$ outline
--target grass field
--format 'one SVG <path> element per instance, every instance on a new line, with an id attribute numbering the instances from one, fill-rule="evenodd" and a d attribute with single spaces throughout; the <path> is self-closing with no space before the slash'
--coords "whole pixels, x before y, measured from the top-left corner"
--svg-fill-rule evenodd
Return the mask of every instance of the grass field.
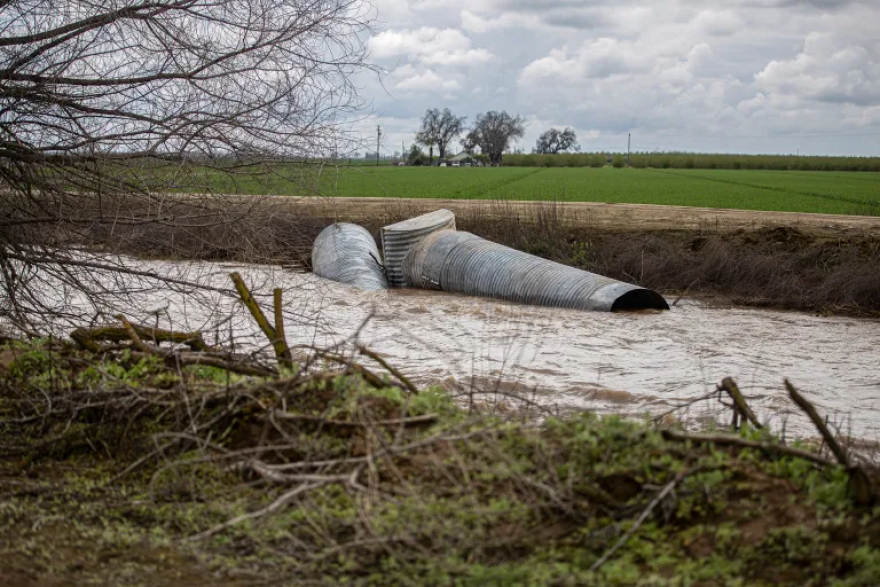
<path id="1" fill-rule="evenodd" d="M 339 196 L 561 201 L 653 204 L 776 211 L 871 215 L 880 215 L 880 173 L 851 173 L 788 171 L 580 168 L 469 168 L 367 167 L 363 168 L 324 168 L 320 173 L 295 169 L 261 176 L 241 175 L 234 180 L 213 175 L 204 177 L 204 182 L 216 191 L 254 194 Z"/>

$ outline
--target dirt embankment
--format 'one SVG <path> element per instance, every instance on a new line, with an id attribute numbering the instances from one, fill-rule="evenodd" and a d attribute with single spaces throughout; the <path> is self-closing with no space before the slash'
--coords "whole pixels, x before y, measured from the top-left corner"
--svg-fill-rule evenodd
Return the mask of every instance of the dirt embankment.
<path id="1" fill-rule="evenodd" d="M 682 295 L 721 298 L 744 304 L 812 311 L 861 314 L 880 314 L 880 217 L 842 216 L 637 205 L 360 198 L 215 197 L 197 201 L 175 195 L 164 208 L 165 217 L 198 218 L 198 223 L 150 223 L 111 231 L 98 226 L 87 236 L 88 243 L 121 253 L 166 258 L 218 260 L 309 266 L 311 245 L 320 230 L 336 220 L 360 223 L 377 235 L 380 226 L 444 207 L 456 212 L 458 228 L 527 252 L 661 291 L 672 298 Z"/>
<path id="2" fill-rule="evenodd" d="M 302 200 L 293 206 L 321 212 L 313 215 L 359 222 L 374 231 L 387 222 L 446 207 L 456 213 L 458 227 L 509 246 L 584 269 L 665 292 L 668 296 L 684 295 L 721 298 L 746 305 L 838 313 L 869 314 L 880 313 L 880 217 L 844 216 L 657 206 L 580 203 L 490 202 L 447 200 L 327 199 L 319 201 Z"/>

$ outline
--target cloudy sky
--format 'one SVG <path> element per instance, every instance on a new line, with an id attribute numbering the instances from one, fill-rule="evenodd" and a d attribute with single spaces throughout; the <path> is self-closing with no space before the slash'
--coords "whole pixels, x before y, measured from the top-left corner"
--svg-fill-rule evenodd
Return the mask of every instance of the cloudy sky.
<path id="1" fill-rule="evenodd" d="M 494 109 L 522 115 L 527 121 L 526 137 L 518 145 L 529 152 L 539 134 L 551 126 L 575 128 L 584 150 L 626 150 L 627 133 L 633 133 L 633 151 L 670 150 L 820 154 L 880 155 L 880 0 L 630 0 L 623 2 L 588 0 L 374 0 L 378 19 L 376 32 L 369 41 L 371 61 L 387 69 L 386 75 L 359 77 L 362 95 L 370 101 L 370 115 L 358 124 L 364 137 L 375 137 L 376 123 L 384 127 L 383 152 L 390 153 L 410 144 L 426 107 L 448 108 L 472 120 L 476 113 Z"/>

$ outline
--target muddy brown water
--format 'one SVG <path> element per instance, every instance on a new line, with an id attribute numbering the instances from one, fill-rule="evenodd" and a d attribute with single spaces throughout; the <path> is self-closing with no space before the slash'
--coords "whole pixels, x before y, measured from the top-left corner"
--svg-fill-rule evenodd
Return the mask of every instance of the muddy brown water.
<path id="1" fill-rule="evenodd" d="M 129 261 L 134 267 L 229 288 L 229 271 L 240 271 L 268 309 L 273 286 L 285 289 L 285 326 L 291 344 L 328 346 L 349 341 L 355 336 L 420 385 L 441 384 L 469 398 L 516 408 L 521 397 L 550 410 L 586 409 L 634 416 L 665 413 L 680 403 L 708 394 L 723 377 L 735 377 L 761 419 L 792 434 L 812 436 L 813 432 L 787 398 L 782 384 L 785 376 L 805 392 L 843 433 L 874 440 L 880 439 L 880 321 L 876 320 L 721 306 L 685 299 L 668 312 L 598 313 L 520 305 L 501 301 L 419 290 L 360 291 L 310 275 L 270 266 Z M 144 291 L 138 298 L 112 308 L 144 323 L 203 330 L 209 340 L 232 342 L 241 350 L 266 344 L 239 302 L 216 292 L 197 297 L 166 290 Z M 694 422 L 720 416 L 723 408 L 715 401 L 697 403 L 681 414 Z M 83 317 L 94 315 L 94 308 L 67 292 L 57 300 L 68 312 L 80 307 Z"/>

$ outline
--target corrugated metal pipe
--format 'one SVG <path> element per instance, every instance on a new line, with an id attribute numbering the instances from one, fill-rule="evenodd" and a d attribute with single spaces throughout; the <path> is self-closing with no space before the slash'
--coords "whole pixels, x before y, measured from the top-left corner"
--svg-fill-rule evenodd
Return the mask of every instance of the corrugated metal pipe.
<path id="1" fill-rule="evenodd" d="M 442 209 L 381 228 L 381 237 L 386 274 L 390 287 L 404 287 L 408 285 L 402 269 L 403 260 L 412 247 L 428 235 L 439 230 L 456 228 L 454 213 L 448 210 Z"/>
<path id="2" fill-rule="evenodd" d="M 336 223 L 325 228 L 319 235 L 313 244 L 312 257 L 313 272 L 319 276 L 366 290 L 382 290 L 388 287 L 381 263 L 381 258 L 373 236 L 364 228 L 358 225 L 349 223 Z"/>
<path id="3" fill-rule="evenodd" d="M 534 305 L 600 311 L 636 309 L 669 309 L 666 300 L 656 292 L 537 257 L 481 238 L 469 233 L 450 230 L 442 230 L 428 235 L 410 249 L 401 266 L 409 286 L 477 296 L 490 297 Z"/>

